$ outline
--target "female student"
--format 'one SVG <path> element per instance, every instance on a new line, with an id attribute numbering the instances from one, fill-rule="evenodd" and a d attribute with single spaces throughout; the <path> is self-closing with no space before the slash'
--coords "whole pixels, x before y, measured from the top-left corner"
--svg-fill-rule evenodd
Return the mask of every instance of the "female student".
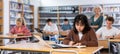
<path id="1" fill-rule="evenodd" d="M 80 14 L 76 16 L 74 20 L 73 27 L 73 28 L 65 39 L 64 38 L 63 44 L 65 44 L 73 46 L 84 45 L 92 47 L 93 46 L 98 46 L 97 38 L 94 31 L 89 25 L 88 20 L 86 16 L 82 14 Z"/>
<path id="2" fill-rule="evenodd" d="M 26 28 L 25 20 L 22 18 L 17 18 L 16 21 L 16 26 L 13 27 L 10 31 L 11 34 L 21 35 L 26 36 L 31 36 L 30 30 L 28 30 L 27 26 Z M 19 39 L 22 40 L 27 40 L 27 38 L 23 38 L 25 39 Z"/>

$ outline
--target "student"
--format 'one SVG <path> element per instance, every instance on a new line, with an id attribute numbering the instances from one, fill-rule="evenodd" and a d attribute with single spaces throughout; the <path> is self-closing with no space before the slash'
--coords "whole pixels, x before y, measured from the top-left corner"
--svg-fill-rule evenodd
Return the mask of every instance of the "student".
<path id="1" fill-rule="evenodd" d="M 93 8 L 93 10 L 95 14 L 95 15 L 90 18 L 91 23 L 90 21 L 90 23 L 92 28 L 94 28 L 96 32 L 102 25 L 103 21 L 103 16 L 101 14 L 102 8 L 99 6 L 97 6 Z"/>
<path id="2" fill-rule="evenodd" d="M 26 27 L 25 20 L 22 18 L 17 18 L 16 20 L 16 24 L 10 31 L 11 34 L 20 35 L 27 36 L 31 36 L 31 34 L 30 30 Z M 20 41 L 25 40 L 29 40 L 26 38 L 22 38 L 24 39 L 19 39 Z"/>
<path id="3" fill-rule="evenodd" d="M 73 46 L 84 45 L 92 47 L 95 46 L 93 47 L 98 46 L 97 38 L 95 33 L 93 29 L 89 26 L 88 20 L 86 16 L 82 14 L 80 14 L 76 16 L 74 20 L 73 27 L 73 28 L 65 39 L 64 38 L 63 44 L 65 44 Z"/>
<path id="4" fill-rule="evenodd" d="M 61 27 L 60 34 L 62 35 L 59 37 L 63 38 L 61 37 L 66 37 L 66 36 L 72 28 L 70 24 L 69 23 L 68 19 L 64 19 L 64 23 Z"/>
<path id="5" fill-rule="evenodd" d="M 49 39 L 53 41 L 57 42 L 58 34 L 59 33 L 57 25 L 53 23 L 51 19 L 47 19 L 46 23 L 47 21 L 47 23 L 43 29 L 43 31 L 44 33 L 49 35 L 50 38 Z M 45 38 L 46 38 L 46 37 L 45 36 Z"/>
<path id="6" fill-rule="evenodd" d="M 107 17 L 106 20 L 106 26 L 104 27 L 102 27 L 96 31 L 97 37 L 97 38 L 101 40 L 101 39 L 104 40 L 111 38 L 113 38 L 117 35 L 120 34 L 120 31 L 116 28 L 111 25 L 114 23 L 114 18 L 112 17 Z"/>
<path id="7" fill-rule="evenodd" d="M 70 31 L 71 27 L 72 28 L 70 24 L 69 23 L 68 19 L 64 19 L 64 23 L 61 27 L 62 30 L 65 31 Z"/>
<path id="8" fill-rule="evenodd" d="M 119 38 L 120 31 L 116 28 L 111 25 L 114 23 L 114 18 L 112 17 L 107 17 L 106 20 L 106 26 L 104 27 L 102 27 L 96 31 L 97 38 L 100 40 L 106 40 L 112 38 Z M 117 54 L 117 48 L 114 46 L 117 44 L 111 43 L 110 44 L 112 51 L 113 54 Z"/>

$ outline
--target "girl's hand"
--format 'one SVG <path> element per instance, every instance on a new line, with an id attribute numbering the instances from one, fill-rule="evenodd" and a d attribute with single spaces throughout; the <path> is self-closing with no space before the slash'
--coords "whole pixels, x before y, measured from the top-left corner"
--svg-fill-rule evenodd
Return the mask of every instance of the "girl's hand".
<path id="1" fill-rule="evenodd" d="M 70 41 L 69 44 L 71 46 L 73 46 L 74 42 L 72 41 Z"/>

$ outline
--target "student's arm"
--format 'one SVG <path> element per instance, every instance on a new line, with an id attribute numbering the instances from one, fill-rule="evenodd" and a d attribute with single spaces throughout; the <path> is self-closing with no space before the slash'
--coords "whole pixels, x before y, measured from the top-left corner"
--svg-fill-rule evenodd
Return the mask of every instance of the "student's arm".
<path id="1" fill-rule="evenodd" d="M 101 37 L 102 32 L 103 28 L 102 26 L 101 28 L 96 31 L 96 35 L 97 39 L 100 39 Z"/>
<path id="2" fill-rule="evenodd" d="M 103 16 L 100 16 L 100 18 L 98 24 L 98 28 L 102 27 L 103 21 Z"/>
<path id="3" fill-rule="evenodd" d="M 15 34 L 15 26 L 10 30 L 10 34 Z"/>
<path id="4" fill-rule="evenodd" d="M 103 20 L 103 16 L 100 16 L 100 18 L 97 24 L 98 25 L 93 25 L 90 27 L 95 28 L 100 28 L 102 26 Z"/>
<path id="5" fill-rule="evenodd" d="M 96 34 L 97 39 L 100 39 L 101 35 L 100 37 L 100 34 Z"/>
<path id="6" fill-rule="evenodd" d="M 98 46 L 98 41 L 94 30 L 92 29 L 85 35 L 88 35 L 89 40 L 84 40 L 86 41 L 81 42 L 81 45 L 84 45 L 92 47 L 95 46 L 93 47 Z"/>
<path id="7" fill-rule="evenodd" d="M 73 37 L 73 33 L 72 32 L 74 31 L 70 31 L 70 32 L 65 38 L 63 41 L 63 44 L 70 45 L 72 45 L 74 43 L 72 39 L 73 39 L 72 35 Z"/>
<path id="8" fill-rule="evenodd" d="M 98 25 L 94 25 L 93 21 L 94 23 L 94 16 L 93 16 L 89 19 L 91 20 L 90 23 L 92 28 L 98 28 Z"/>
<path id="9" fill-rule="evenodd" d="M 113 37 L 116 39 L 120 39 L 120 34 L 117 35 Z"/>
<path id="10" fill-rule="evenodd" d="M 51 34 L 52 32 L 47 31 L 48 29 L 48 25 L 46 24 L 43 29 L 43 33 L 47 34 Z"/>
<path id="11" fill-rule="evenodd" d="M 55 35 L 59 34 L 58 28 L 56 24 L 54 24 L 54 32 L 51 33 Z"/>
<path id="12" fill-rule="evenodd" d="M 24 29 L 23 35 L 27 36 L 31 36 L 31 33 L 29 29 L 25 26 L 23 29 Z"/>

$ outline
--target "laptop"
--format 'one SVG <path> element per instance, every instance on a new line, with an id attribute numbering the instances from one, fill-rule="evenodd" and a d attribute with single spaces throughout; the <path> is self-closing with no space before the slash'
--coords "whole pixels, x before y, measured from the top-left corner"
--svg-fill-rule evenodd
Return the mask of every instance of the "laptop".
<path id="1" fill-rule="evenodd" d="M 46 46 L 50 48 L 56 49 L 57 48 L 76 48 L 87 47 L 85 46 L 72 46 L 61 44 L 50 44 L 46 43 L 43 39 L 36 35 L 32 35 L 35 37 Z"/>

